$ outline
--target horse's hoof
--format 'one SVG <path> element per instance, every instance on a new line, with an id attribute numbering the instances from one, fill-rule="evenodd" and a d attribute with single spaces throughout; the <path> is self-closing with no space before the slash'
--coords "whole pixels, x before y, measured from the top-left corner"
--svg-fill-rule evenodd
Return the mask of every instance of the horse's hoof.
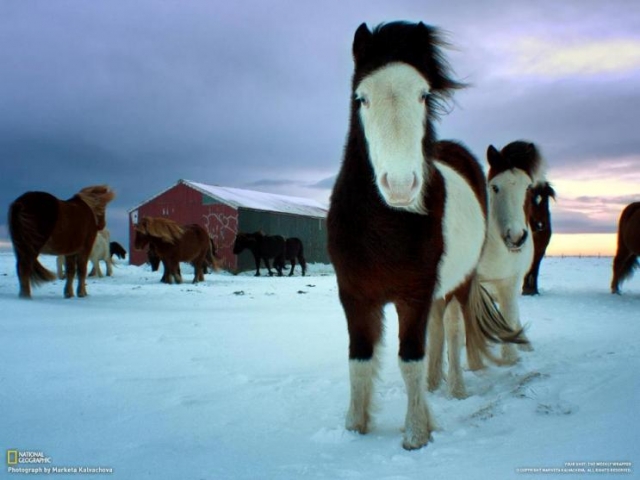
<path id="1" fill-rule="evenodd" d="M 525 352 L 530 352 L 534 351 L 534 347 L 532 346 L 530 342 L 529 343 L 523 344 L 519 344 L 518 347 L 519 350 Z"/>
<path id="2" fill-rule="evenodd" d="M 431 432 L 428 428 L 425 432 L 413 432 L 407 429 L 406 429 L 404 434 L 403 441 L 402 445 L 405 450 L 416 450 L 426 446 L 432 439 Z"/>

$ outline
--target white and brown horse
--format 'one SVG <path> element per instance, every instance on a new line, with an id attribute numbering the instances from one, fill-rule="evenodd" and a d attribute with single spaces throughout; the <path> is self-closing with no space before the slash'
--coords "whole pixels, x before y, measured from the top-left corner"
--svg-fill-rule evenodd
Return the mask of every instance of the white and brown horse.
<path id="1" fill-rule="evenodd" d="M 434 427 L 425 398 L 425 341 L 428 318 L 435 298 L 443 311 L 447 299 L 456 298 L 461 304 L 470 345 L 479 351 L 487 350 L 487 339 L 520 342 L 520 334 L 508 326 L 477 281 L 476 270 L 485 239 L 486 227 L 486 182 L 478 161 L 462 146 L 453 142 L 436 142 L 433 121 L 440 101 L 462 85 L 451 79 L 442 54 L 438 31 L 429 25 L 397 22 L 382 25 L 371 31 L 363 23 L 356 31 L 353 46 L 355 69 L 353 77 L 350 128 L 343 161 L 332 195 L 327 224 L 329 252 L 336 271 L 340 298 L 346 317 L 350 341 L 349 348 L 351 398 L 346 420 L 347 429 L 367 434 L 372 425 L 372 405 L 374 382 L 379 366 L 377 355 L 383 331 L 383 307 L 389 303 L 395 304 L 399 320 L 399 362 L 408 397 L 403 446 L 408 450 L 427 445 Z"/>
<path id="2" fill-rule="evenodd" d="M 514 330 L 522 331 L 518 303 L 522 281 L 532 262 L 534 249 L 529 220 L 530 189 L 541 175 L 542 161 L 534 144 L 522 141 L 517 141 L 509 144 L 499 151 L 492 146 L 488 147 L 487 156 L 490 167 L 488 177 L 490 202 L 489 207 L 490 214 L 486 243 L 477 269 L 481 285 L 492 293 L 499 304 L 501 312 Z M 444 334 L 447 340 L 449 366 L 448 381 L 449 391 L 454 397 L 463 398 L 466 394 L 459 357 L 462 343 L 462 328 L 455 299 L 447 310 L 443 323 L 435 319 L 429 325 L 429 355 L 428 386 L 431 391 L 439 387 L 442 377 L 442 358 Z M 485 352 L 485 356 L 499 364 L 514 364 L 518 357 L 513 345 L 503 343 L 501 359 Z M 469 366 L 473 371 L 483 367 L 482 357 L 475 351 L 467 349 Z M 521 348 L 531 349 L 527 341 Z"/>

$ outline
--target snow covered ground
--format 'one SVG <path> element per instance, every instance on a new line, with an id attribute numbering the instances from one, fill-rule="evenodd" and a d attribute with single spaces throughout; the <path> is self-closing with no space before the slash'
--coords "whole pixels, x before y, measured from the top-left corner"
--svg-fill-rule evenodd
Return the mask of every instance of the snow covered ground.
<path id="1" fill-rule="evenodd" d="M 34 290 L 33 301 L 19 300 L 12 253 L 0 253 L 0 450 L 36 451 L 52 459 L 50 466 L 112 467 L 114 479 L 194 480 L 205 479 L 467 479 L 638 478 L 640 467 L 640 278 L 625 283 L 622 297 L 609 294 L 611 258 L 548 258 L 542 263 L 541 296 L 521 299 L 522 316 L 535 349 L 513 367 L 491 367 L 479 374 L 464 371 L 470 397 L 461 401 L 448 398 L 445 387 L 427 397 L 441 429 L 426 448 L 408 453 L 401 448 L 401 432 L 406 406 L 404 387 L 397 365 L 397 320 L 393 308 L 388 308 L 384 360 L 376 395 L 379 411 L 374 432 L 365 436 L 344 431 L 343 424 L 348 398 L 347 332 L 331 267 L 313 266 L 309 277 L 273 278 L 211 273 L 203 285 L 163 285 L 150 269 L 119 264 L 113 278 L 89 279 L 87 299 L 63 299 L 61 280 Z M 601 464 L 604 472 L 573 474 L 538 469 L 595 468 L 595 462 L 631 462 L 632 474 L 614 474 Z M 22 478 L 4 463 L 0 472 L 1 478 Z M 55 478 L 97 478 L 101 475 L 59 475 Z M 42 260 L 52 269 L 55 259 L 45 256 Z"/>

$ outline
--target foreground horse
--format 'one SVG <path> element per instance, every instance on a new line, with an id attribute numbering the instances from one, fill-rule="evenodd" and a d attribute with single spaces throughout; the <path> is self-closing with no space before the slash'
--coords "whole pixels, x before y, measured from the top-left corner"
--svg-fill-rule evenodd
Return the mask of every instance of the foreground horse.
<path id="1" fill-rule="evenodd" d="M 31 298 L 31 282 L 35 285 L 55 279 L 55 275 L 40 264 L 37 258 L 40 253 L 65 256 L 67 278 L 63 293 L 66 298 L 74 297 L 72 283 L 77 270 L 78 274 L 77 291 L 78 298 L 86 296 L 86 285 L 87 263 L 97 232 L 105 227 L 106 206 L 116 195 L 107 185 L 85 187 L 70 199 L 63 202 L 47 192 L 27 192 L 13 202 L 9 210 L 9 228 L 17 261 L 17 269 L 20 285 L 20 297 Z"/>
<path id="2" fill-rule="evenodd" d="M 530 201 L 529 222 L 533 236 L 534 250 L 533 262 L 529 271 L 525 276 L 522 288 L 522 295 L 535 295 L 539 294 L 538 287 L 538 278 L 541 261 L 544 256 L 552 234 L 550 209 L 549 204 L 550 197 L 555 200 L 556 194 L 549 182 L 543 180 L 533 185 L 530 194 L 531 199 Z"/>
<path id="3" fill-rule="evenodd" d="M 541 159 L 533 143 L 518 141 L 505 146 L 499 153 L 492 145 L 488 149 L 487 155 L 490 166 L 488 177 L 490 192 L 490 216 L 486 243 L 478 265 L 478 273 L 481 284 L 495 295 L 503 315 L 510 323 L 511 328 L 518 331 L 522 329 L 518 307 L 519 291 L 525 273 L 529 270 L 533 256 L 533 242 L 531 238 L 529 222 L 529 190 L 541 173 Z M 428 386 L 431 391 L 437 389 L 442 379 L 443 325 L 448 346 L 449 373 L 447 382 L 451 396 L 464 399 L 466 392 L 459 358 L 462 341 L 459 308 L 454 301 L 445 314 L 443 322 L 433 321 L 429 326 L 429 363 Z M 514 364 L 518 356 L 511 344 L 502 344 L 502 360 L 490 354 L 484 356 L 499 364 Z M 473 351 L 468 351 L 469 366 L 473 371 L 482 368 L 482 358 Z M 522 348 L 530 348 L 528 343 Z"/>
<path id="4" fill-rule="evenodd" d="M 296 267 L 296 259 L 301 267 L 303 277 L 306 273 L 306 260 L 304 256 L 304 249 L 302 241 L 296 237 L 290 237 L 285 240 L 285 252 L 284 257 L 278 257 L 278 261 L 282 258 L 280 268 L 284 270 L 286 261 L 290 261 L 292 265 L 288 276 L 293 276 L 295 265 Z"/>
<path id="5" fill-rule="evenodd" d="M 633 272 L 638 266 L 638 257 L 640 254 L 640 202 L 634 202 L 624 208 L 619 219 L 617 243 L 617 251 L 613 263 L 613 276 L 611 284 L 611 292 L 615 294 L 620 294 L 619 285 L 633 274 Z"/>
<path id="6" fill-rule="evenodd" d="M 214 262 L 211 242 L 208 234 L 204 228 L 196 224 L 181 226 L 171 220 L 163 218 L 144 217 L 135 227 L 136 234 L 134 244 L 136 249 L 141 250 L 148 246 L 156 253 L 165 268 L 161 281 L 165 283 L 183 283 L 179 265 L 180 262 L 190 262 L 194 267 L 194 275 L 193 284 L 204 280 L 203 266 L 207 261 Z"/>
<path id="7" fill-rule="evenodd" d="M 270 259 L 274 259 L 273 265 L 279 277 L 283 275 L 285 252 L 285 240 L 283 236 L 279 235 L 268 236 L 261 232 L 247 233 L 239 232 L 236 237 L 233 248 L 233 254 L 238 255 L 246 249 L 250 250 L 254 258 L 256 267 L 256 272 L 255 276 L 260 276 L 260 262 L 263 261 L 267 269 L 269 276 L 273 275 L 271 268 Z"/>
<path id="8" fill-rule="evenodd" d="M 100 267 L 100 261 L 104 261 L 107 269 L 107 276 L 112 276 L 113 272 L 112 266 L 113 264 L 109 247 L 110 233 L 106 228 L 99 231 L 96 237 L 90 254 L 89 259 L 93 267 L 88 276 L 97 276 L 101 278 L 104 276 Z M 65 279 L 66 275 L 63 268 L 64 264 L 64 256 L 57 256 L 57 275 L 59 279 Z"/>
<path id="9" fill-rule="evenodd" d="M 346 316 L 350 342 L 349 346 L 351 398 L 346 420 L 347 429 L 366 434 L 371 429 L 374 382 L 379 366 L 377 357 L 383 330 L 383 307 L 390 302 L 395 304 L 399 320 L 399 362 L 408 397 L 403 445 L 407 450 L 427 445 L 434 427 L 425 398 L 425 340 L 428 316 L 434 302 L 443 310 L 447 300 L 456 297 L 462 306 L 470 347 L 485 352 L 488 338 L 521 342 L 520 335 L 508 326 L 474 276 L 486 234 L 486 182 L 479 163 L 463 146 L 452 142 L 436 142 L 433 122 L 439 99 L 450 96 L 453 90 L 462 86 L 451 79 L 443 59 L 437 30 L 424 24 L 390 23 L 377 27 L 372 33 L 364 23 L 356 30 L 353 47 L 355 70 L 353 77 L 350 128 L 341 169 L 333 191 L 327 220 L 329 253 L 336 272 L 340 299 Z"/>

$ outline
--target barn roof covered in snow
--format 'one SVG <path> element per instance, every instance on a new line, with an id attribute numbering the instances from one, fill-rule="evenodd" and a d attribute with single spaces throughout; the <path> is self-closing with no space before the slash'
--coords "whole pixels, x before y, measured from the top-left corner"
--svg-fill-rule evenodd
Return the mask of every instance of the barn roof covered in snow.
<path id="1" fill-rule="evenodd" d="M 216 186 L 180 179 L 176 185 L 183 184 L 220 202 L 235 208 L 244 208 L 262 211 L 267 211 L 323 218 L 327 216 L 327 207 L 315 200 L 301 197 L 288 196 L 236 188 Z M 130 210 L 132 211 L 147 203 L 168 190 L 175 187 L 175 185 Z"/>

